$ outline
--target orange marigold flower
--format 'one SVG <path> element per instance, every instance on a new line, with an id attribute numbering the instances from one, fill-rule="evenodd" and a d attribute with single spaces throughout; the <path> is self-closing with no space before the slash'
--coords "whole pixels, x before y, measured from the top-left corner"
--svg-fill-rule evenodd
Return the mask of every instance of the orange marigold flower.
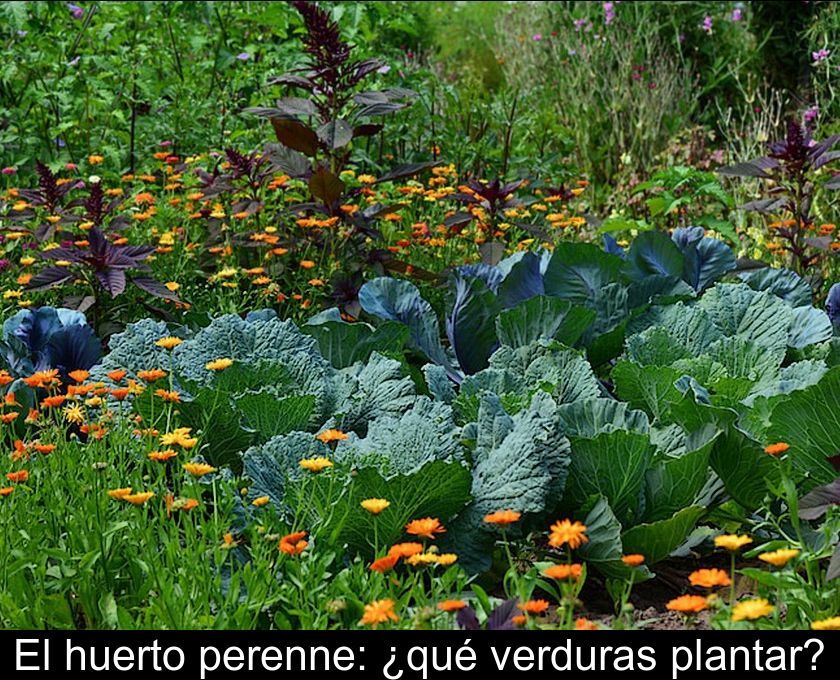
<path id="1" fill-rule="evenodd" d="M 106 374 L 109 379 L 116 383 L 118 383 L 124 379 L 127 373 L 127 371 L 123 369 L 111 371 Z"/>
<path id="2" fill-rule="evenodd" d="M 316 265 L 317 264 L 313 261 L 309 260 L 304 260 L 300 261 L 299 266 L 304 269 L 311 269 L 315 267 Z"/>
<path id="3" fill-rule="evenodd" d="M 166 371 L 159 369 L 154 369 L 150 370 L 141 370 L 137 372 L 137 377 L 142 380 L 148 383 L 152 383 L 158 380 L 163 378 L 167 375 Z"/>
<path id="4" fill-rule="evenodd" d="M 790 448 L 790 444 L 783 442 L 779 442 L 766 446 L 764 450 L 767 454 L 772 456 L 776 456 L 780 455 L 785 452 Z"/>
<path id="5" fill-rule="evenodd" d="M 165 402 L 176 403 L 181 403 L 181 396 L 177 391 L 173 390 L 169 391 L 162 389 L 157 389 L 154 394 L 160 398 Z"/>
<path id="6" fill-rule="evenodd" d="M 108 390 L 108 392 L 112 397 L 118 401 L 122 401 L 125 400 L 130 392 L 129 388 L 113 388 Z"/>
<path id="7" fill-rule="evenodd" d="M 66 399 L 66 395 L 53 395 L 55 396 L 50 396 L 43 399 L 41 401 L 42 406 L 49 408 L 60 407 L 64 403 Z"/>
<path id="8" fill-rule="evenodd" d="M 398 562 L 400 558 L 389 554 L 376 560 L 371 564 L 370 569 L 373 571 L 384 574 L 393 569 Z"/>
<path id="9" fill-rule="evenodd" d="M 426 538 L 430 540 L 434 540 L 436 534 L 446 533 L 446 529 L 441 524 L 439 519 L 428 517 L 421 519 L 416 519 L 409 522 L 405 527 L 406 533 Z"/>
<path id="10" fill-rule="evenodd" d="M 16 411 L 11 412 L 0 415 L 0 419 L 2 422 L 7 424 L 12 422 L 17 419 L 20 413 Z"/>
<path id="11" fill-rule="evenodd" d="M 0 370 L 0 386 L 4 386 L 14 381 L 14 379 L 7 370 L 3 369 L 4 370 Z"/>
<path id="12" fill-rule="evenodd" d="M 266 495 L 265 496 L 261 496 L 253 500 L 251 504 L 256 507 L 262 507 L 266 505 L 270 502 L 270 497 Z"/>
<path id="13" fill-rule="evenodd" d="M 519 614 L 521 615 L 516 615 L 511 618 L 511 622 L 516 626 L 524 626 L 527 622 L 527 616 L 523 614 Z"/>
<path id="14" fill-rule="evenodd" d="M 381 600 L 376 600 L 364 606 L 364 615 L 359 622 L 359 625 L 370 625 L 375 627 L 380 624 L 389 621 L 396 622 L 400 620 L 394 611 L 395 602 L 391 599 L 383 599 Z"/>
<path id="15" fill-rule="evenodd" d="M 28 471 L 24 469 L 18 471 L 6 473 L 5 477 L 9 482 L 16 483 L 23 483 L 27 481 L 29 477 Z"/>
<path id="16" fill-rule="evenodd" d="M 694 586 L 708 588 L 727 586 L 731 584 L 731 580 L 729 574 L 725 571 L 717 568 L 705 569 L 696 570 L 689 575 L 689 582 Z"/>
<path id="17" fill-rule="evenodd" d="M 519 512 L 510 509 L 493 512 L 484 516 L 484 522 L 489 524 L 502 525 L 507 525 L 517 522 L 521 517 L 521 513 Z"/>
<path id="18" fill-rule="evenodd" d="M 210 473 L 216 472 L 216 468 L 206 463 L 194 462 L 190 462 L 182 465 L 183 469 L 193 476 L 200 477 Z"/>
<path id="19" fill-rule="evenodd" d="M 328 429 L 316 435 L 316 438 L 325 443 L 329 443 L 335 441 L 347 440 L 349 435 L 337 429 Z"/>
<path id="20" fill-rule="evenodd" d="M 695 595 L 684 595 L 671 600 L 666 605 L 667 610 L 683 613 L 698 613 L 706 609 L 708 605 L 706 598 Z"/>
<path id="21" fill-rule="evenodd" d="M 278 549 L 285 554 L 294 556 L 303 552 L 309 544 L 305 539 L 308 534 L 304 530 L 283 536 L 279 542 Z"/>
<path id="22" fill-rule="evenodd" d="M 136 506 L 139 506 L 144 504 L 151 498 L 156 494 L 153 492 L 140 492 L 142 493 L 131 494 L 122 496 L 121 500 L 122 500 Z"/>
<path id="23" fill-rule="evenodd" d="M 28 377 L 22 379 L 27 386 L 34 388 L 44 388 L 59 383 L 58 375 L 59 373 L 58 369 L 52 369 L 44 371 L 39 371 Z"/>
<path id="24" fill-rule="evenodd" d="M 457 611 L 463 609 L 467 606 L 466 602 L 460 599 L 452 599 L 448 600 L 445 600 L 437 604 L 437 608 L 442 611 L 447 612 L 452 612 Z"/>
<path id="25" fill-rule="evenodd" d="M 43 455 L 47 455 L 53 452 L 56 448 L 56 444 L 45 444 L 37 443 L 33 446 L 37 452 Z"/>
<path id="26" fill-rule="evenodd" d="M 552 547 L 559 548 L 564 545 L 568 544 L 571 549 L 575 549 L 581 545 L 589 541 L 585 534 L 587 529 L 585 525 L 578 521 L 572 522 L 567 519 L 553 523 L 550 529 L 549 543 Z"/>
<path id="27" fill-rule="evenodd" d="M 728 534 L 715 537 L 714 542 L 716 547 L 725 549 L 734 552 L 740 549 L 740 548 L 753 542 L 751 538 L 746 535 L 740 535 Z"/>
<path id="28" fill-rule="evenodd" d="M 575 630 L 599 630 L 597 624 L 584 617 L 576 618 L 575 625 Z"/>
<path id="29" fill-rule="evenodd" d="M 6 497 L 12 494 L 14 490 L 14 487 L 3 487 L 1 488 L 0 489 L 0 497 Z"/>
<path id="30" fill-rule="evenodd" d="M 148 458 L 153 461 L 158 462 L 165 462 L 174 457 L 178 455 L 176 451 L 172 449 L 167 449 L 165 450 L 153 451 L 148 454 Z"/>
<path id="31" fill-rule="evenodd" d="M 541 614 L 547 611 L 549 607 L 549 603 L 543 599 L 531 599 L 526 602 L 517 604 L 517 608 L 528 614 Z"/>
<path id="32" fill-rule="evenodd" d="M 582 565 L 578 564 L 556 564 L 544 569 L 542 573 L 550 578 L 558 580 L 574 579 L 575 580 L 581 576 L 582 570 Z"/>
<path id="33" fill-rule="evenodd" d="M 68 374 L 70 378 L 74 380 L 77 383 L 83 383 L 90 375 L 89 371 L 79 369 L 73 371 Z"/>
<path id="34" fill-rule="evenodd" d="M 424 548 L 421 543 L 413 542 L 406 542 L 402 543 L 396 544 L 390 548 L 389 555 L 403 558 L 407 558 L 423 552 Z"/>
<path id="35" fill-rule="evenodd" d="M 624 564 L 633 567 L 642 565 L 645 561 L 645 556 L 641 554 L 629 554 L 627 555 L 623 555 L 621 559 Z"/>

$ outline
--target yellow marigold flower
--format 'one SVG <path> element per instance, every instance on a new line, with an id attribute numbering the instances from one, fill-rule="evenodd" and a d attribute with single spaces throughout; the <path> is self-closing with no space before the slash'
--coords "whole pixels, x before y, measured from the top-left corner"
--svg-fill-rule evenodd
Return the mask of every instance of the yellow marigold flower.
<path id="1" fill-rule="evenodd" d="M 183 464 L 183 469 L 193 476 L 200 477 L 210 473 L 216 472 L 216 468 L 206 463 L 191 462 Z"/>
<path id="2" fill-rule="evenodd" d="M 189 436 L 191 432 L 191 428 L 181 427 L 183 428 L 177 428 L 171 433 L 167 433 L 161 436 L 161 443 L 165 446 L 181 446 L 182 448 L 189 449 L 194 448 L 198 442 L 197 438 L 193 438 Z"/>
<path id="3" fill-rule="evenodd" d="M 813 621 L 810 626 L 812 630 L 840 630 L 840 616 L 836 616 L 830 618 Z"/>
<path id="4" fill-rule="evenodd" d="M 360 505 L 367 511 L 372 514 L 377 515 L 379 514 L 390 506 L 390 502 L 388 500 L 380 498 L 372 498 L 361 501 Z"/>
<path id="5" fill-rule="evenodd" d="M 388 621 L 397 622 L 400 620 L 394 611 L 395 602 L 391 599 L 383 599 L 374 601 L 364 606 L 364 613 L 358 625 L 370 625 L 374 627 Z"/>
<path id="6" fill-rule="evenodd" d="M 348 435 L 340 430 L 334 429 L 328 429 L 316 435 L 316 438 L 325 443 L 344 440 L 348 439 Z"/>
<path id="7" fill-rule="evenodd" d="M 754 620 L 768 616 L 773 613 L 774 608 L 766 599 L 760 598 L 740 601 L 732 608 L 732 621 Z"/>
<path id="8" fill-rule="evenodd" d="M 796 549 L 778 549 L 774 551 L 762 553 L 758 555 L 758 559 L 759 559 L 776 567 L 783 567 L 792 559 L 796 557 L 800 554 L 800 550 Z"/>
<path id="9" fill-rule="evenodd" d="M 572 522 L 567 519 L 553 523 L 550 529 L 549 543 L 552 547 L 559 548 L 564 545 L 568 544 L 571 549 L 575 549 L 581 545 L 589 541 L 585 533 L 587 529 L 585 525 L 578 521 Z"/>
<path id="10" fill-rule="evenodd" d="M 120 488 L 107 491 L 107 495 L 114 499 L 120 500 L 132 493 L 132 487 L 124 487 L 126 488 Z"/>
<path id="11" fill-rule="evenodd" d="M 34 257 L 28 256 L 20 258 L 19 262 L 22 266 L 26 267 L 31 265 L 36 261 Z"/>
<path id="12" fill-rule="evenodd" d="M 269 496 L 261 496 L 253 500 L 251 504 L 256 507 L 262 507 L 268 504 L 270 500 Z"/>
<path id="13" fill-rule="evenodd" d="M 226 358 L 221 358 L 208 362 L 205 366 L 206 369 L 212 371 L 221 371 L 229 367 L 233 364 L 233 360 Z"/>
<path id="14" fill-rule="evenodd" d="M 776 456 L 780 455 L 785 452 L 790 448 L 790 444 L 783 442 L 779 442 L 766 446 L 764 450 L 768 455 Z"/>
<path id="15" fill-rule="evenodd" d="M 142 492 L 139 493 L 122 496 L 121 500 L 122 500 L 136 506 L 139 506 L 144 504 L 156 494 L 153 492 Z"/>
<path id="16" fill-rule="evenodd" d="M 65 421 L 74 424 L 81 424 L 85 422 L 85 413 L 81 406 L 74 404 L 64 408 L 63 413 Z"/>
<path id="17" fill-rule="evenodd" d="M 88 161 L 90 165 L 97 165 L 101 163 L 105 160 L 103 156 L 93 154 L 88 156 Z"/>
<path id="18" fill-rule="evenodd" d="M 457 554 L 451 553 L 442 553 L 436 555 L 435 563 L 441 566 L 450 566 L 456 562 L 458 558 Z"/>
<path id="19" fill-rule="evenodd" d="M 714 542 L 716 547 L 725 549 L 733 552 L 739 550 L 740 548 L 753 542 L 749 536 L 741 535 L 728 534 L 715 537 Z"/>
<path id="20" fill-rule="evenodd" d="M 179 283 L 173 281 L 165 282 L 165 286 L 169 291 L 173 292 L 177 292 L 180 288 L 181 287 Z"/>
<path id="21" fill-rule="evenodd" d="M 167 336 L 156 341 L 155 344 L 157 346 L 166 349 L 171 350 L 183 343 L 183 339 L 172 336 Z"/>
<path id="22" fill-rule="evenodd" d="M 299 466 L 308 471 L 314 473 L 318 473 L 326 469 L 334 466 L 333 462 L 329 459 L 325 457 L 315 457 L 313 458 L 303 459 L 299 461 Z"/>
<path id="23" fill-rule="evenodd" d="M 181 396 L 177 391 L 173 390 L 170 391 L 162 389 L 157 389 L 154 393 L 157 397 L 161 398 L 164 402 L 179 403 L 181 402 Z"/>

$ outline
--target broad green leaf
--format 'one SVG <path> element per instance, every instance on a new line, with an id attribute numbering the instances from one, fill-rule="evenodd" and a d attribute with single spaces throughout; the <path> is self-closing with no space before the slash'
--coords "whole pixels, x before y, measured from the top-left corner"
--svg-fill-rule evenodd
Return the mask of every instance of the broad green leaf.
<path id="1" fill-rule="evenodd" d="M 554 339 L 567 346 L 573 346 L 583 334 L 596 317 L 596 313 L 592 310 L 582 307 L 577 307 L 566 301 L 542 295 L 538 295 L 518 304 L 512 308 L 501 312 L 496 322 L 498 339 L 502 344 L 517 348 L 533 343 L 541 339 Z"/>
<path id="2" fill-rule="evenodd" d="M 652 577 L 646 565 L 634 568 L 624 564 L 621 559 L 625 552 L 622 545 L 621 533 L 622 528 L 605 498 L 597 497 L 583 520 L 587 530 L 588 542 L 577 549 L 577 555 L 608 577 L 630 580 L 631 575 L 636 583 Z"/>
<path id="3" fill-rule="evenodd" d="M 636 525 L 623 533 L 621 537 L 624 551 L 628 554 L 643 554 L 647 564 L 654 564 L 668 557 L 672 551 L 679 547 L 690 533 L 699 519 L 705 513 L 705 508 L 698 506 L 688 506 L 677 511 L 673 515 L 661 520 Z"/>
<path id="4" fill-rule="evenodd" d="M 259 440 L 264 441 L 276 435 L 288 434 L 289 432 L 306 430 L 315 407 L 315 397 L 311 395 L 292 395 L 280 397 L 272 391 L 265 390 L 257 392 L 248 392 L 234 397 L 234 404 L 241 413 L 248 428 L 255 431 Z"/>

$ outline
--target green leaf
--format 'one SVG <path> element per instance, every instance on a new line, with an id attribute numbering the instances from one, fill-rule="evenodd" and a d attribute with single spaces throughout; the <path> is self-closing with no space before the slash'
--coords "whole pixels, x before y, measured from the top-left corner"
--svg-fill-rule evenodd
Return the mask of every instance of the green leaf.
<path id="1" fill-rule="evenodd" d="M 384 352 L 401 350 L 408 339 L 408 328 L 399 322 L 387 321 L 374 328 L 364 323 L 348 323 L 340 319 L 329 320 L 313 324 L 311 320 L 301 328 L 302 332 L 313 337 L 317 340 L 322 355 L 337 369 L 345 368 L 357 362 L 366 362 L 373 351 Z"/>
<path id="2" fill-rule="evenodd" d="M 682 375 L 679 371 L 663 366 L 645 366 L 629 361 L 620 361 L 613 370 L 611 376 L 615 386 L 617 396 L 634 408 L 644 410 L 656 422 L 661 421 L 673 404 L 681 400 L 683 395 L 673 384 Z"/>
<path id="3" fill-rule="evenodd" d="M 501 312 L 496 322 L 497 335 L 500 342 L 514 348 L 522 347 L 542 339 L 554 339 L 567 346 L 573 346 L 595 319 L 596 313 L 592 310 L 582 307 L 577 307 L 566 301 L 551 297 L 539 295 L 520 303 L 516 307 Z"/>
<path id="4" fill-rule="evenodd" d="M 476 278 L 471 279 L 455 274 L 452 297 L 449 301 L 446 328 L 448 338 L 464 373 L 471 375 L 487 367 L 489 358 L 498 344 L 496 333 L 496 321 L 501 308 L 496 296 L 482 279 Z"/>
<path id="5" fill-rule="evenodd" d="M 797 468 L 811 476 L 810 485 L 831 482 L 836 476 L 836 472 L 827 459 L 840 452 L 840 367 L 834 367 L 828 371 L 816 385 L 794 392 L 773 411 L 770 428 L 767 434 L 767 443 L 786 442 L 791 446 L 787 454 Z"/>
<path id="6" fill-rule="evenodd" d="M 628 554 L 643 554 L 647 564 L 654 564 L 668 557 L 672 551 L 679 547 L 690 533 L 699 519 L 705 513 L 705 508 L 698 506 L 689 506 L 678 511 L 670 517 L 649 523 L 639 524 L 629 529 L 622 534 L 621 539 L 624 551 Z"/>
<path id="7" fill-rule="evenodd" d="M 571 462 L 563 503 L 570 507 L 581 507 L 591 495 L 599 495 L 607 499 L 616 516 L 623 524 L 638 519 L 641 510 L 639 502 L 646 475 L 654 450 L 647 435 L 619 431 L 601 433 L 592 439 L 571 438 Z"/>
<path id="8" fill-rule="evenodd" d="M 234 397 L 234 403 L 243 416 L 247 427 L 256 432 L 259 440 L 264 441 L 276 435 L 286 434 L 296 430 L 300 431 L 306 429 L 315 407 L 315 397 L 311 395 L 292 395 L 280 397 L 272 391 L 265 390 L 257 392 L 248 392 Z"/>
<path id="9" fill-rule="evenodd" d="M 578 548 L 577 553 L 582 559 L 608 577 L 628 580 L 633 577 L 635 583 L 652 577 L 646 565 L 634 568 L 624 564 L 621 559 L 624 553 L 621 535 L 622 528 L 612 511 L 606 499 L 598 496 L 583 521 L 587 529 L 588 542 Z"/>
<path id="10" fill-rule="evenodd" d="M 623 402 L 608 398 L 587 398 L 560 405 L 558 409 L 558 414 L 568 436 L 592 439 L 604 432 L 627 431 L 643 434 L 649 432 L 649 422 L 644 411 L 632 410 L 629 405 Z"/>
<path id="11" fill-rule="evenodd" d="M 724 483 L 726 490 L 736 501 L 749 510 L 759 507 L 768 492 L 768 483 L 777 483 L 779 472 L 777 462 L 765 453 L 762 446 L 734 427 L 725 431 L 723 435 L 717 439 L 709 463 Z"/>
<path id="12" fill-rule="evenodd" d="M 593 244 L 563 241 L 557 244 L 544 274 L 545 293 L 583 306 L 589 300 L 594 300 L 598 291 L 608 284 L 619 281 L 623 260 L 617 256 L 606 253 Z"/>
<path id="13" fill-rule="evenodd" d="M 666 233 L 658 231 L 649 231 L 639 234 L 632 242 L 624 270 L 628 277 L 634 281 L 640 281 L 649 276 L 666 276 L 678 278 L 683 275 L 684 259 L 682 254 L 677 246 Z"/>
<path id="14" fill-rule="evenodd" d="M 741 273 L 739 277 L 753 289 L 759 291 L 767 291 L 777 296 L 792 307 L 810 306 L 812 302 L 812 291 L 809 283 L 791 270 L 767 267 L 752 271 Z"/>

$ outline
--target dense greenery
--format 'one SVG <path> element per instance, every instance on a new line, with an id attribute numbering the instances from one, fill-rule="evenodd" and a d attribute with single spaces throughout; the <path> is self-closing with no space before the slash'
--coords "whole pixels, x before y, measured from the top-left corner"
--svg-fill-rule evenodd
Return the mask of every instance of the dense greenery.
<path id="1" fill-rule="evenodd" d="M 840 434 L 840 296 L 835 219 L 840 173 L 832 48 L 840 17 L 832 3 L 372 3 L 7 2 L 0 5 L 3 66 L 0 72 L 0 281 L 4 321 L 1 342 L 0 625 L 12 627 L 324 628 L 386 625 L 437 628 L 635 628 L 638 584 L 659 588 L 658 609 L 718 628 L 837 628 L 840 624 L 840 514 L 837 510 Z M 685 589 L 660 581 L 656 570 L 690 558 Z M 587 600 L 599 588 L 613 599 L 614 611 L 597 611 Z"/>

